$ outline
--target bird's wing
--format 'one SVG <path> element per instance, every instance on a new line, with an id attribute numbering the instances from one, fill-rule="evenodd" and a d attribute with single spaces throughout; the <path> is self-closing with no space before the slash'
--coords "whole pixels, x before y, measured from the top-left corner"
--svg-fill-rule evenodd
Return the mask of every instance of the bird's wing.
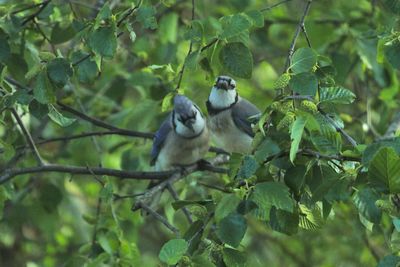
<path id="1" fill-rule="evenodd" d="M 151 165 L 154 165 L 158 156 L 169 133 L 171 132 L 172 128 L 171 124 L 171 120 L 172 112 L 163 122 L 158 130 L 155 134 L 153 141 L 153 144 L 151 152 Z"/>
<path id="2" fill-rule="evenodd" d="M 261 114 L 261 111 L 254 105 L 245 99 L 241 98 L 232 108 L 232 117 L 234 122 L 236 126 L 248 135 L 254 138 L 254 134 L 251 125 L 251 119 L 250 117 Z"/>

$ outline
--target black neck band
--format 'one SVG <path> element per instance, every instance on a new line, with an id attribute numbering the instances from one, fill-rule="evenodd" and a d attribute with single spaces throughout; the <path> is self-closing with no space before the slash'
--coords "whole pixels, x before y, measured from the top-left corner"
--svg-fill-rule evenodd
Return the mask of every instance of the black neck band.
<path id="1" fill-rule="evenodd" d="M 232 104 L 227 107 L 223 108 L 217 108 L 213 107 L 210 101 L 208 100 L 206 101 L 206 105 L 208 112 L 209 115 L 215 115 L 221 112 L 229 109 L 233 107 L 238 101 L 238 93 L 236 92 L 235 100 Z"/>

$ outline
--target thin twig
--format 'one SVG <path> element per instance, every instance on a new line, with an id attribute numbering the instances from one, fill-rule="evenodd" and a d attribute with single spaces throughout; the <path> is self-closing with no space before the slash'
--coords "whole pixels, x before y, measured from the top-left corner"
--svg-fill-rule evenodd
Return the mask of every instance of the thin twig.
<path id="1" fill-rule="evenodd" d="M 179 201 L 180 200 L 178 195 L 176 191 L 171 184 L 167 184 L 167 189 L 170 193 L 172 197 L 173 197 L 175 201 Z M 190 224 L 193 223 L 193 220 L 189 211 L 186 207 L 182 207 L 182 210 L 185 215 L 187 218 L 187 219 Z"/>
<path id="2" fill-rule="evenodd" d="M 102 131 L 97 131 L 89 132 L 75 135 L 45 139 L 36 142 L 36 145 L 41 145 L 53 142 L 66 141 L 83 138 L 95 136 L 99 136 L 100 137 L 110 135 L 116 135 L 134 137 L 138 137 L 148 139 L 152 139 L 154 135 L 154 134 L 150 133 L 146 133 L 146 136 L 138 136 L 135 132 L 131 133 L 127 130 L 123 129 L 123 131 L 118 130 Z"/>
<path id="3" fill-rule="evenodd" d="M 56 50 L 54 45 L 52 44 L 50 39 L 49 39 L 41 28 L 39 24 L 39 23 L 36 22 L 35 18 L 32 20 L 35 26 L 44 39 L 49 43 L 52 50 L 53 54 L 56 54 Z"/>
<path id="4" fill-rule="evenodd" d="M 354 147 L 358 146 L 357 145 L 357 142 L 345 131 L 340 127 L 338 126 L 336 122 L 323 111 L 320 108 L 319 110 L 320 112 L 336 130 L 337 131 L 341 133 L 350 144 Z"/>
<path id="5" fill-rule="evenodd" d="M 117 23 L 117 27 L 120 27 L 121 24 L 136 10 L 141 6 L 142 0 L 140 0 L 138 4 L 132 8 L 127 11 L 124 15 Z"/>
<path id="6" fill-rule="evenodd" d="M 163 181 L 147 190 L 144 194 L 136 199 L 135 203 L 132 207 L 132 211 L 135 211 L 141 208 L 140 203 L 149 203 L 157 193 L 161 192 L 169 185 L 171 185 L 183 178 L 188 174 L 193 172 L 200 168 L 203 169 L 204 166 L 200 164 L 195 164 L 193 165 L 181 170 L 181 172 L 177 172 L 172 175 L 170 175 L 168 179 L 164 179 Z M 216 165 L 227 162 L 227 157 L 224 155 L 219 155 L 211 160 L 211 164 Z M 213 167 L 217 169 L 217 167 Z"/>
<path id="7" fill-rule="evenodd" d="M 36 17 L 43 11 L 50 2 L 52 0 L 49 0 L 42 2 L 42 4 L 41 4 L 39 9 L 35 12 L 27 17 L 26 19 L 22 21 L 21 25 L 23 26 L 34 19 Z"/>
<path id="8" fill-rule="evenodd" d="M 32 150 L 35 157 L 39 166 L 43 166 L 44 164 L 44 162 L 33 140 L 29 132 L 24 125 L 20 117 L 17 112 L 14 108 L 12 108 L 10 109 L 12 114 L 16 120 L 28 144 Z"/>
<path id="9" fill-rule="evenodd" d="M 295 46 L 301 30 L 304 24 L 305 19 L 310 9 L 310 6 L 312 2 L 312 0 L 308 0 L 303 12 L 303 14 L 301 18 L 297 27 L 291 43 L 283 72 L 286 72 L 288 69 L 291 63 L 291 61 L 294 51 Z"/>
<path id="10" fill-rule="evenodd" d="M 301 26 L 302 31 L 305 37 L 309 48 L 313 47 L 311 46 L 311 42 L 306 30 L 306 28 L 304 22 L 303 23 Z"/>
<path id="11" fill-rule="evenodd" d="M 104 122 L 98 119 L 89 116 L 73 108 L 66 105 L 59 101 L 57 101 L 57 104 L 64 110 L 78 117 L 79 118 L 92 123 L 93 124 L 100 127 L 114 131 L 118 131 L 119 134 L 124 134 L 126 135 L 139 137 L 146 138 L 150 139 L 154 137 L 153 133 L 140 132 L 123 129 L 117 127 Z"/>
<path id="12" fill-rule="evenodd" d="M 183 63 L 180 72 L 179 70 L 178 79 L 177 85 L 175 89 L 176 90 L 178 90 L 180 87 L 183 77 L 184 72 L 186 67 L 186 60 L 192 52 L 193 44 L 193 43 L 191 40 L 190 43 L 189 48 L 187 54 Z M 192 0 L 192 5 L 191 18 L 191 22 L 193 22 L 195 18 L 195 0 Z M 192 25 L 191 26 L 192 28 Z"/>
<path id="13" fill-rule="evenodd" d="M 279 5 L 292 1 L 290 0 L 284 0 L 282 1 L 277 3 L 270 6 L 264 8 L 259 11 L 262 12 L 268 11 L 274 8 L 275 7 L 279 6 Z"/>
<path id="14" fill-rule="evenodd" d="M 92 245 L 92 250 L 94 249 L 96 241 L 98 226 L 98 222 L 100 215 L 101 207 L 102 203 L 102 199 L 99 195 L 96 208 L 96 214 L 94 227 L 93 231 L 92 240 L 91 247 Z"/>
<path id="15" fill-rule="evenodd" d="M 147 212 L 163 224 L 170 230 L 178 237 L 180 236 L 179 230 L 168 222 L 164 217 L 152 209 L 147 205 L 143 203 L 140 203 L 140 208 L 146 211 Z"/>
<path id="16" fill-rule="evenodd" d="M 32 9 L 39 6 L 43 5 L 45 2 L 49 2 L 49 0 L 45 0 L 47 1 L 44 1 L 40 3 L 35 4 L 19 9 L 15 11 L 11 12 L 11 14 L 16 14 L 27 10 Z"/>
<path id="17" fill-rule="evenodd" d="M 206 50 L 212 46 L 220 39 L 217 38 L 212 39 L 208 44 L 207 44 L 200 49 L 200 52 L 202 52 Z"/>
<path id="18" fill-rule="evenodd" d="M 208 184 L 200 181 L 197 181 L 197 185 L 198 184 L 207 188 L 213 189 L 226 193 L 231 193 L 233 192 L 223 187 L 217 186 L 212 184 Z"/>

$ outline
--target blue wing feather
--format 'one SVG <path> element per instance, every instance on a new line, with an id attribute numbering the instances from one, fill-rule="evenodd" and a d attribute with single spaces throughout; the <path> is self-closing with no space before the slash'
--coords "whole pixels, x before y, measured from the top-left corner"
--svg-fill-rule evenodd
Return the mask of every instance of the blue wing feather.
<path id="1" fill-rule="evenodd" d="M 157 132 L 156 131 L 155 136 L 153 140 L 153 144 L 151 152 L 151 165 L 154 165 L 157 158 L 163 146 L 165 140 L 172 129 L 171 120 L 172 113 L 170 113 L 168 117 L 164 120 Z"/>
<path id="2" fill-rule="evenodd" d="M 245 99 L 242 98 L 242 99 L 235 104 L 232 108 L 232 117 L 234 122 L 236 126 L 248 135 L 252 137 L 254 137 L 254 135 L 249 118 L 250 117 L 261 114 L 261 111 L 254 105 Z"/>

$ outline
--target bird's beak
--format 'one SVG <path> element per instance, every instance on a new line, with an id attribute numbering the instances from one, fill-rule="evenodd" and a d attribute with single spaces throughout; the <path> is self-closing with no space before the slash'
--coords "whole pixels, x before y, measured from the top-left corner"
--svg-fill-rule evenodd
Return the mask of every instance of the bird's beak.
<path id="1" fill-rule="evenodd" d="M 218 89 L 222 89 L 227 90 L 229 89 L 229 86 L 228 81 L 220 79 L 220 80 L 217 81 L 216 85 Z"/>
<path id="2" fill-rule="evenodd" d="M 195 123 L 191 120 L 188 120 L 185 124 L 185 126 L 191 130 L 192 132 L 196 132 L 195 131 L 193 127 L 193 123 Z"/>

